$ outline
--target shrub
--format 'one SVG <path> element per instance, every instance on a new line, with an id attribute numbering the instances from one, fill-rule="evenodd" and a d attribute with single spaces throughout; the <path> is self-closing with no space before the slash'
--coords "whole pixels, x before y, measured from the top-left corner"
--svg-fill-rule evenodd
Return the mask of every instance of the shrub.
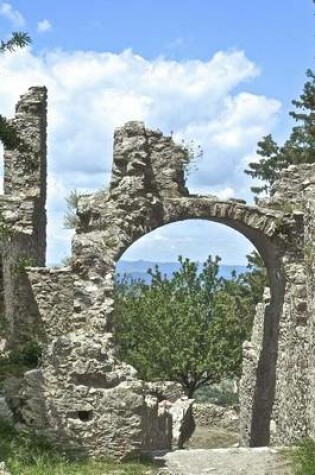
<path id="1" fill-rule="evenodd" d="M 294 471 L 295 475 L 315 475 L 315 441 L 310 438 L 304 438 L 296 447 L 285 451 L 285 454 L 292 464 Z"/>

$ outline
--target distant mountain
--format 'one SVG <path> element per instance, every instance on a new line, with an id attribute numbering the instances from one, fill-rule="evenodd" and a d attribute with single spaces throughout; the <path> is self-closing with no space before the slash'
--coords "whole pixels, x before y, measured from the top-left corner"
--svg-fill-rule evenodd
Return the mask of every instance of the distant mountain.
<path id="1" fill-rule="evenodd" d="M 172 277 L 173 273 L 180 268 L 180 264 L 177 262 L 154 262 L 142 260 L 134 261 L 126 261 L 122 260 L 118 262 L 116 269 L 116 275 L 118 274 L 121 278 L 125 276 L 128 280 L 136 280 L 140 279 L 146 282 L 146 283 L 150 283 L 151 279 L 147 272 L 149 268 L 153 269 L 157 264 L 162 274 L 169 278 Z M 232 271 L 234 271 L 238 274 L 242 273 L 246 271 L 246 266 L 238 265 L 221 265 L 220 268 L 219 275 L 227 279 L 231 278 Z"/>

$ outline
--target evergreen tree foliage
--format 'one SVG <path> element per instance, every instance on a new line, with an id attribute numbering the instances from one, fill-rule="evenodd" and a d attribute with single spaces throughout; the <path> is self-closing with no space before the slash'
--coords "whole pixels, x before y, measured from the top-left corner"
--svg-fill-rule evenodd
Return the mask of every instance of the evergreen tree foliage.
<path id="1" fill-rule="evenodd" d="M 8 123 L 7 119 L 0 114 L 0 140 L 6 149 L 12 149 L 23 145 L 21 143 L 14 127 Z M 22 48 L 31 43 L 31 39 L 27 33 L 21 32 L 13 32 L 10 38 L 6 41 L 0 40 L 0 53 L 3 53 L 7 51 L 12 52 L 18 48 Z"/>
<path id="2" fill-rule="evenodd" d="M 0 53 L 6 52 L 7 51 L 12 52 L 16 50 L 18 48 L 22 48 L 26 46 L 31 43 L 31 39 L 30 37 L 27 33 L 23 32 L 13 32 L 10 38 L 6 41 L 1 40 L 0 43 Z"/>
<path id="3" fill-rule="evenodd" d="M 74 229 L 78 223 L 78 218 L 76 212 L 78 207 L 78 203 L 81 196 L 80 192 L 76 190 L 72 190 L 66 199 L 67 210 L 64 216 L 64 228 L 69 229 Z"/>
<path id="4" fill-rule="evenodd" d="M 272 184 L 278 178 L 280 171 L 292 164 L 297 165 L 304 163 L 315 163 L 315 74 L 311 69 L 306 72 L 307 77 L 307 81 L 304 86 L 303 91 L 299 99 L 291 102 L 295 108 L 289 115 L 295 120 L 297 125 L 292 128 L 289 138 L 285 142 L 283 146 L 279 146 L 270 135 L 265 136 L 258 144 L 257 154 L 261 157 L 260 162 L 250 163 L 248 169 L 244 171 L 251 177 L 261 179 L 264 183 L 260 186 L 256 186 L 252 187 L 252 191 L 256 194 L 263 192 L 269 192 Z"/>

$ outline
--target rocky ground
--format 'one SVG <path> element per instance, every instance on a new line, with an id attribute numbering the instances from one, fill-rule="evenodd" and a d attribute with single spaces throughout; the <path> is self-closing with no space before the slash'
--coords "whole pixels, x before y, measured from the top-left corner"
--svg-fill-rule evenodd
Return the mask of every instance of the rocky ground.
<path id="1" fill-rule="evenodd" d="M 165 466 L 158 471 L 160 475 L 207 475 L 211 474 L 216 475 L 293 475 L 288 463 L 284 458 L 280 450 L 266 447 L 260 448 L 238 448 L 238 433 L 230 431 L 222 427 L 198 425 L 190 439 L 185 444 L 184 449 L 166 453 L 157 453 L 155 459 Z"/>
<path id="2" fill-rule="evenodd" d="M 11 475 L 6 468 L 5 464 L 4 462 L 0 462 L 0 475 Z"/>
<path id="3" fill-rule="evenodd" d="M 218 449 L 204 450 L 206 449 L 181 450 L 170 452 L 157 458 L 164 460 L 166 466 L 159 471 L 159 475 L 246 475 L 294 475 L 287 462 L 278 450 L 265 447 L 261 448 L 240 448 Z"/>

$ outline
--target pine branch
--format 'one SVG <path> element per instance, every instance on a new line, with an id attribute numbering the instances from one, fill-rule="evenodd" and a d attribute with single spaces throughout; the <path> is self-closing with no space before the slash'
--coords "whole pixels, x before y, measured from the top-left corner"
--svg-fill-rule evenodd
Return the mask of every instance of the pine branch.
<path id="1" fill-rule="evenodd" d="M 23 32 L 13 32 L 10 39 L 6 41 L 1 40 L 0 45 L 0 53 L 4 53 L 6 51 L 12 52 L 16 50 L 18 48 L 22 48 L 26 46 L 31 43 L 31 39 L 29 35 L 27 33 Z"/>

